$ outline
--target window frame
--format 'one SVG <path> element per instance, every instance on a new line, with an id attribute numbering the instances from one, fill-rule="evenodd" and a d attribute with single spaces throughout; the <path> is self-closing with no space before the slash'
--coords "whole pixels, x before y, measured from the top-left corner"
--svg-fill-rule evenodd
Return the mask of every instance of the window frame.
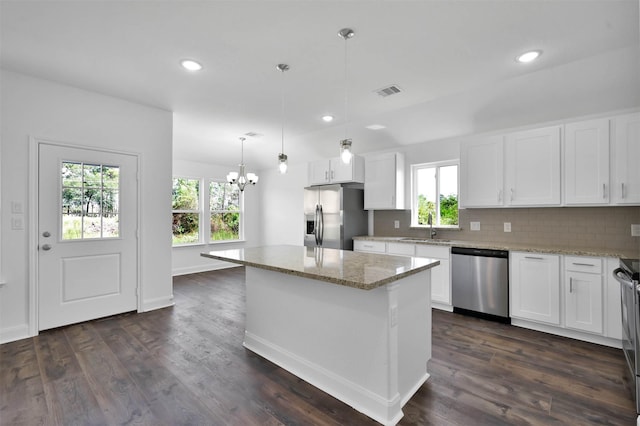
<path id="1" fill-rule="evenodd" d="M 244 241 L 244 191 L 239 191 L 238 204 L 238 211 L 226 210 L 212 210 L 210 197 L 211 191 L 211 183 L 217 183 L 228 184 L 227 180 L 211 178 L 207 180 L 207 191 L 206 198 L 208 215 L 206 238 L 206 244 L 215 244 L 239 242 Z M 228 240 L 212 240 L 211 235 L 210 228 L 212 213 L 239 213 L 239 220 L 238 239 Z"/>
<path id="2" fill-rule="evenodd" d="M 418 224 L 418 209 L 417 178 L 417 172 L 423 169 L 436 168 L 436 200 L 440 199 L 440 167 L 457 166 L 457 185 L 458 211 L 460 211 L 460 159 L 447 160 L 427 163 L 412 164 L 410 168 L 411 170 L 411 223 L 410 227 L 423 229 L 429 227 L 429 225 Z M 457 225 L 442 225 L 440 222 L 440 203 L 436 201 L 436 216 L 432 227 L 451 229 L 459 229 L 459 219 Z"/>
<path id="3" fill-rule="evenodd" d="M 212 240 L 211 237 L 210 227 L 212 211 L 210 207 L 210 187 L 211 183 L 227 183 L 225 179 L 219 178 L 210 178 L 180 175 L 173 175 L 172 182 L 176 179 L 186 179 L 199 181 L 198 210 L 172 210 L 172 217 L 174 213 L 197 213 L 199 226 L 198 233 L 198 241 L 184 243 L 174 244 L 172 239 L 172 247 L 183 247 L 209 245 L 224 244 L 241 242 L 245 242 L 244 233 L 244 191 L 240 191 L 238 204 L 239 210 L 236 212 L 239 213 L 239 226 L 238 239 L 228 240 Z"/>
<path id="4" fill-rule="evenodd" d="M 202 227 L 203 219 L 203 195 L 202 191 L 203 183 L 204 179 L 199 177 L 187 176 L 178 175 L 180 176 L 172 176 L 172 184 L 175 179 L 181 179 L 199 181 L 198 194 L 198 210 L 178 209 L 174 210 L 172 207 L 172 219 L 174 214 L 179 213 L 193 213 L 198 214 L 198 240 L 193 242 L 183 243 L 179 243 L 177 244 L 173 243 L 173 232 L 172 235 L 172 247 L 179 247 L 184 246 L 199 245 L 203 244 L 203 231 Z"/>

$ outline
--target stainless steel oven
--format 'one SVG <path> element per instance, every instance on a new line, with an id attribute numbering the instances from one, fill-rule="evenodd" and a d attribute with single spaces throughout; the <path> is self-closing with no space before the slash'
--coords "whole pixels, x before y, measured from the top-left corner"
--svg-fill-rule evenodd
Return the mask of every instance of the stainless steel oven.
<path id="1" fill-rule="evenodd" d="M 637 414 L 640 414 L 640 295 L 639 272 L 640 268 L 638 259 L 620 259 L 620 267 L 614 270 L 613 274 L 616 280 L 620 283 L 621 289 L 622 325 L 623 330 L 622 343 L 623 351 L 629 368 L 630 380 L 630 387 L 635 397 Z"/>

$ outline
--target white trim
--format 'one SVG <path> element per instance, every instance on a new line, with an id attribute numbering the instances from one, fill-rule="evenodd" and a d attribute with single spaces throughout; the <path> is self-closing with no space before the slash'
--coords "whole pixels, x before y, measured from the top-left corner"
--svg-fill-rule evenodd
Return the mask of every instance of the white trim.
<path id="1" fill-rule="evenodd" d="M 174 268 L 172 271 L 172 276 L 178 276 L 190 274 L 195 273 L 205 272 L 217 270 L 227 269 L 231 268 L 238 267 L 238 265 L 227 263 L 229 262 L 222 262 L 219 264 L 207 265 L 191 266 L 179 268 Z"/>
<path id="2" fill-rule="evenodd" d="M 144 302 L 142 307 L 139 312 L 146 312 L 168 307 L 174 306 L 173 294 L 169 295 L 171 296 L 162 297 L 149 300 Z"/>
<path id="3" fill-rule="evenodd" d="M 2 344 L 27 338 L 32 337 L 29 330 L 30 328 L 28 324 L 24 324 L 20 325 L 6 328 L 4 328 L 0 331 L 0 344 Z"/>
<path id="4" fill-rule="evenodd" d="M 568 338 L 572 338 L 578 340 L 621 349 L 622 348 L 622 344 L 621 340 L 594 334 L 582 332 L 570 329 L 562 328 L 556 326 L 544 324 L 511 317 L 511 325 L 519 327 L 547 333 Z"/>
<path id="5" fill-rule="evenodd" d="M 131 152 L 64 142 L 55 141 L 39 137 L 29 136 L 29 152 L 28 191 L 29 209 L 28 214 L 29 218 L 28 233 L 28 311 L 28 337 L 37 336 L 39 331 L 38 322 L 38 226 L 38 209 L 39 151 L 39 145 L 44 144 L 69 148 L 132 156 L 136 158 L 137 170 L 137 192 L 136 197 L 137 217 L 136 224 L 137 228 L 136 235 L 136 259 L 137 299 L 138 312 L 143 312 L 147 305 L 154 306 L 155 301 L 143 304 L 142 272 L 141 263 L 142 256 L 141 229 L 142 206 L 141 199 L 142 190 L 141 183 L 141 172 L 142 162 L 140 153 Z M 173 295 L 169 302 L 173 306 Z M 169 306 L 165 301 L 165 306 Z"/>

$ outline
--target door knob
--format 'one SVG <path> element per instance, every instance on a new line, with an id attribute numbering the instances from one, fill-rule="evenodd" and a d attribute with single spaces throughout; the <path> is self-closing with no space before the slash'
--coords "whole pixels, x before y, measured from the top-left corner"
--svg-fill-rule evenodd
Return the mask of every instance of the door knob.
<path id="1" fill-rule="evenodd" d="M 44 232 L 43 232 L 42 236 L 46 238 L 51 236 L 50 232 L 46 231 Z"/>
<path id="2" fill-rule="evenodd" d="M 42 245 L 42 250 L 47 251 L 51 249 L 51 245 L 47 244 L 43 244 L 45 245 Z"/>

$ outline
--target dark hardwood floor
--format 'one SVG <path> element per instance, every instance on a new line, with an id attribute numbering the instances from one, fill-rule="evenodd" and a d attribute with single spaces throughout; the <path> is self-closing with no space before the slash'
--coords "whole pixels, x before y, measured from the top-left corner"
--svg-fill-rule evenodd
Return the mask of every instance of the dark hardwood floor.
<path id="1" fill-rule="evenodd" d="M 244 306 L 244 268 L 231 269 L 183 276 L 174 278 L 175 307 L 142 314 L 127 314 L 43 332 L 37 337 L 0 345 L 0 425 L 94 425 L 110 424 L 171 425 L 368 425 L 375 422 L 276 366 L 243 348 Z M 431 377 L 405 407 L 401 425 L 498 425 L 502 424 L 567 425 L 634 425 L 636 416 L 633 403 L 622 379 L 625 367 L 623 353 L 619 350 L 439 311 L 433 311 L 433 356 L 428 367 Z"/>

